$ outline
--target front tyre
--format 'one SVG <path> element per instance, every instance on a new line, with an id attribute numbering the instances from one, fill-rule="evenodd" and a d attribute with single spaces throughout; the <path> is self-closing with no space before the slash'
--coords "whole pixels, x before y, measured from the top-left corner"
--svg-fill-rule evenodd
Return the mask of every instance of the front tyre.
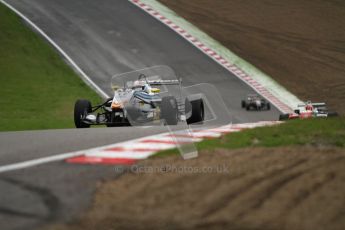
<path id="1" fill-rule="evenodd" d="M 242 100 L 241 103 L 241 107 L 244 108 L 246 107 L 246 101 Z"/>
<path id="2" fill-rule="evenodd" d="M 271 106 L 269 102 L 267 102 L 266 106 L 267 110 L 271 110 Z"/>
<path id="3" fill-rule="evenodd" d="M 178 107 L 176 98 L 172 96 L 167 96 L 162 98 L 161 107 L 161 119 L 163 119 L 165 120 L 165 124 L 170 125 L 177 125 L 178 121 L 178 115 L 179 117 L 178 111 Z"/>
<path id="4" fill-rule="evenodd" d="M 279 117 L 279 121 L 282 121 L 290 119 L 289 118 L 289 114 L 280 114 Z"/>
<path id="5" fill-rule="evenodd" d="M 187 120 L 187 124 L 198 123 L 203 122 L 204 120 L 204 113 L 205 115 L 204 108 L 204 104 L 202 99 L 198 99 L 190 102 L 192 108 L 192 112 L 190 117 Z"/>
<path id="6" fill-rule="evenodd" d="M 327 117 L 336 117 L 340 115 L 336 112 L 328 112 Z"/>
<path id="7" fill-rule="evenodd" d="M 74 121 L 76 128 L 89 128 L 90 126 L 90 125 L 83 122 L 83 118 L 85 118 L 87 114 L 92 112 L 92 109 L 91 102 L 87 100 L 81 99 L 80 99 L 76 101 L 74 109 Z"/>

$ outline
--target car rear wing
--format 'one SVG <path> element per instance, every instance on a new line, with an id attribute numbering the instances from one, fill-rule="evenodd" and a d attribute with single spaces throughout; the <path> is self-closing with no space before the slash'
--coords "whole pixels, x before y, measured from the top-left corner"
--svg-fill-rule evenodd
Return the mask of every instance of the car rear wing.
<path id="1" fill-rule="evenodd" d="M 314 107 L 325 107 L 326 105 L 326 103 L 312 103 L 310 104 Z M 299 104 L 298 107 L 305 107 L 306 105 L 306 103 L 302 104 Z"/>
<path id="2" fill-rule="evenodd" d="M 311 104 L 315 107 L 325 107 L 326 105 L 326 103 L 313 103 Z"/>
<path id="3" fill-rule="evenodd" d="M 157 85 L 155 86 L 162 85 L 179 85 L 183 82 L 180 80 L 174 79 L 172 80 L 150 80 L 146 81 L 151 85 L 153 86 Z"/>

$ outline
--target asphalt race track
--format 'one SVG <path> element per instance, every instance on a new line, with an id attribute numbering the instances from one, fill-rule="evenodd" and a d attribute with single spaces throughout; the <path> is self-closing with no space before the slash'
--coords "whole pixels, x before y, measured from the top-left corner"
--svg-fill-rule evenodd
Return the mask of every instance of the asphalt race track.
<path id="1" fill-rule="evenodd" d="M 60 161 L 19 170 L 1 173 L 0 178 L 0 223 L 1 229 L 24 229 L 35 229 L 44 224 L 60 220 L 68 220 L 77 214 L 81 210 L 87 207 L 90 198 L 98 182 L 104 179 L 108 179 L 115 178 L 121 174 L 122 167 L 118 166 L 95 166 L 73 165 Z M 143 137 L 154 133 L 167 132 L 164 127 L 148 128 L 136 128 L 100 128 L 89 130 L 86 129 L 76 130 L 33 131 L 0 133 L 0 142 L 1 150 L 0 159 L 1 165 L 7 165 L 38 158 L 51 156 L 61 153 L 84 149 L 96 146 L 109 144 L 135 138 Z M 97 141 L 93 138 L 97 135 Z"/>
<path id="2" fill-rule="evenodd" d="M 36 24 L 62 48 L 97 85 L 98 85 L 111 96 L 110 81 L 112 75 L 156 65 L 167 65 L 173 68 L 186 86 L 198 83 L 210 83 L 216 86 L 231 114 L 233 123 L 239 123 L 266 120 L 277 120 L 280 111 L 273 107 L 271 111 L 255 112 L 248 112 L 242 109 L 240 101 L 249 93 L 255 93 L 252 89 L 168 28 L 126 0 L 72 0 L 8 0 L 8 2 Z M 70 165 L 61 161 L 28 168 L 7 172 L 0 174 L 0 223 L 1 229 L 27 229 L 34 228 L 56 221 L 65 221 L 71 219 L 81 210 L 86 208 L 98 181 L 106 179 L 115 178 L 120 175 L 121 167 Z M 82 130 L 59 130 L 0 133 L 1 152 L 0 157 L 0 166 L 57 154 L 109 144 L 166 131 L 164 128 L 102 128 Z"/>

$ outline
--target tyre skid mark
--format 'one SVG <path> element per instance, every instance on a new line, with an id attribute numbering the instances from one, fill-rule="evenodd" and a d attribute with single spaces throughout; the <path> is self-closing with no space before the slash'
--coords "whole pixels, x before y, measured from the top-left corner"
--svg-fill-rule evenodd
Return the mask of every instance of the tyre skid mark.
<path id="1" fill-rule="evenodd" d="M 284 168 L 276 170 L 270 173 L 265 177 L 257 178 L 253 179 L 248 183 L 242 186 L 229 194 L 225 194 L 227 195 L 219 198 L 219 202 L 215 202 L 211 205 L 213 206 L 207 210 L 202 216 L 203 218 L 210 217 L 211 217 L 218 212 L 219 212 L 228 206 L 228 204 L 234 200 L 238 197 L 248 192 L 255 187 L 263 182 L 267 181 L 266 180 L 274 178 L 285 172 L 287 172 L 299 166 L 304 164 L 308 160 L 302 159 Z"/>
<path id="2" fill-rule="evenodd" d="M 256 204 L 251 207 L 253 209 L 257 209 L 261 208 L 266 201 L 273 197 L 276 193 L 290 182 L 307 174 L 319 169 L 335 163 L 342 159 L 344 159 L 343 157 L 339 157 L 320 164 L 315 165 L 301 171 L 296 172 L 286 176 L 285 177 L 280 179 L 276 182 L 272 184 L 271 184 L 261 193 L 265 195 L 261 198 L 257 199 L 257 196 L 256 199 Z M 308 197 L 308 192 L 306 192 L 304 196 L 298 196 L 293 199 L 297 202 L 299 201 L 299 203 L 292 204 L 291 209 L 289 207 L 289 211 L 290 210 L 298 205 L 301 201 Z M 320 184 L 316 184 L 314 185 L 315 189 L 319 189 L 326 184 L 322 183 Z M 331 174 L 326 177 L 324 182 L 330 182 L 328 181 L 335 177 L 333 177 Z M 311 194 L 310 192 L 309 195 Z"/>
<path id="3" fill-rule="evenodd" d="M 280 178 L 275 182 L 270 184 L 261 190 L 259 194 L 257 192 L 253 202 L 247 209 L 237 214 L 237 215 L 233 218 L 237 220 L 242 219 L 247 215 L 248 215 L 255 210 L 258 210 L 279 191 L 292 182 L 301 177 L 305 175 L 321 168 L 337 162 L 342 159 L 344 159 L 343 157 L 339 157 L 323 163 L 312 166 L 306 169 L 297 169 L 294 167 L 293 169 L 299 171 L 284 176 Z M 291 207 L 286 207 L 285 212 L 280 214 L 280 218 L 286 217 L 287 214 L 293 211 L 300 203 L 313 193 L 307 191 L 304 196 L 302 195 L 297 196 L 292 200 L 299 203 L 291 203 Z M 323 183 L 316 184 L 312 187 L 316 189 L 320 189 L 332 180 L 335 177 L 330 174 L 324 179 Z M 281 176 L 281 173 L 277 175 L 277 176 Z M 309 191 L 315 191 L 309 189 Z M 266 223 L 261 227 L 264 227 Z M 307 161 L 302 160 L 306 163 Z M 291 170 L 288 170 L 287 173 Z"/>
<path id="4" fill-rule="evenodd" d="M 23 212 L 15 210 L 4 208 L 0 208 L 0 213 L 7 215 L 13 215 L 25 218 L 32 218 L 40 220 L 40 223 L 33 224 L 32 228 L 36 227 L 41 226 L 41 223 L 48 223 L 57 220 L 60 214 L 61 210 L 61 206 L 60 201 L 57 196 L 56 196 L 49 190 L 45 188 L 30 184 L 26 182 L 10 178 L 4 177 L 1 180 L 8 183 L 18 187 L 21 189 L 29 192 L 40 198 L 41 201 L 46 208 L 47 214 L 42 216 L 37 214 Z"/>
<path id="5" fill-rule="evenodd" d="M 0 207 L 0 214 L 11 216 L 15 216 L 25 218 L 42 219 L 45 217 L 36 214 L 24 212 L 19 211 L 11 209 L 4 207 Z"/>

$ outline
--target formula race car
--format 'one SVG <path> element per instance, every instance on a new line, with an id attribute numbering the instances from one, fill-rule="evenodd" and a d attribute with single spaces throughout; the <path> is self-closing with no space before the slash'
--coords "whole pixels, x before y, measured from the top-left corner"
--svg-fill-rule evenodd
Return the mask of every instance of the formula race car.
<path id="1" fill-rule="evenodd" d="M 114 96 L 108 99 L 103 103 L 96 106 L 92 106 L 90 101 L 86 100 L 77 100 L 75 104 L 74 113 L 74 120 L 76 128 L 87 128 L 91 125 L 106 125 L 107 127 L 120 126 L 155 125 L 177 125 L 179 121 L 189 124 L 194 123 L 201 123 L 204 119 L 204 103 L 202 98 L 195 97 L 182 97 L 179 91 L 181 88 L 181 80 L 173 79 L 163 79 L 158 76 L 150 77 L 143 74 L 136 75 L 137 80 L 133 80 L 133 74 L 131 73 L 132 79 L 117 77 L 116 82 L 111 84 L 114 91 Z M 175 90 L 168 90 L 169 86 L 173 86 Z M 119 85 L 119 79 L 123 86 Z"/>
<path id="2" fill-rule="evenodd" d="M 247 111 L 253 109 L 258 111 L 263 110 L 270 110 L 270 103 L 265 99 L 256 94 L 249 94 L 246 100 L 242 100 L 241 104 L 242 106 L 242 108 L 246 108 Z"/>
<path id="3" fill-rule="evenodd" d="M 279 120 L 300 119 L 313 118 L 324 118 L 337 116 L 339 115 L 335 112 L 331 112 L 327 109 L 326 104 L 327 103 L 312 103 L 310 100 L 306 102 L 298 105 L 296 110 L 295 108 L 294 113 L 284 114 L 279 115 Z"/>

